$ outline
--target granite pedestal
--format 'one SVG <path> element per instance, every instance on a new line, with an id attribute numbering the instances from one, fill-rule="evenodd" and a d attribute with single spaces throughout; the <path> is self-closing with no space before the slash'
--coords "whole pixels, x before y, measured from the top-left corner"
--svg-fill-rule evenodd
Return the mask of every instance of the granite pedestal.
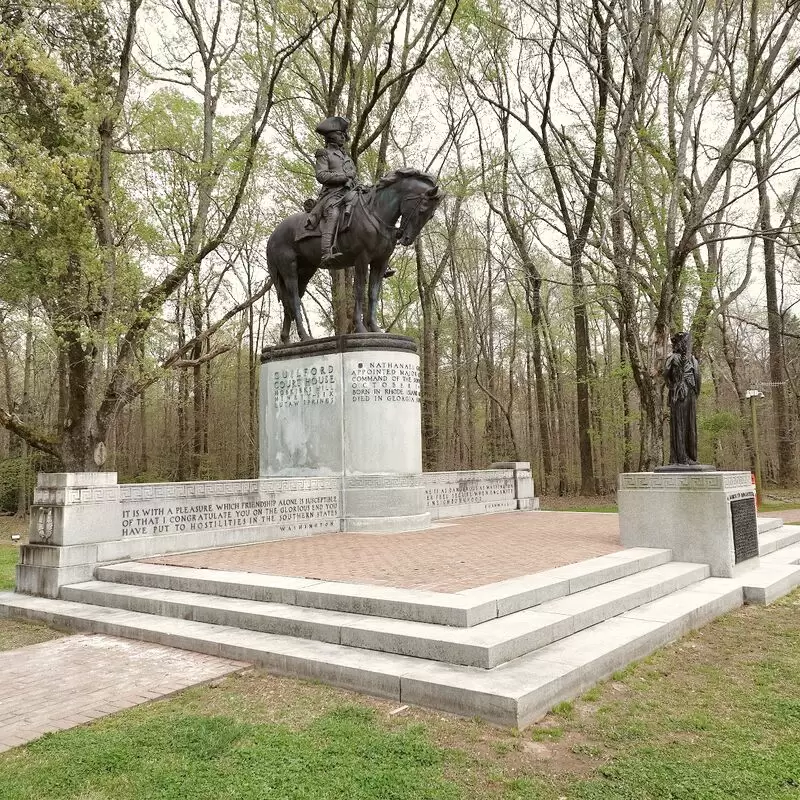
<path id="1" fill-rule="evenodd" d="M 729 578 L 759 566 L 759 552 L 754 490 L 749 472 L 702 471 L 672 472 L 624 473 L 619 476 L 618 499 L 621 543 L 626 547 L 655 547 L 671 549 L 675 561 L 709 564 L 712 576 Z"/>
<path id="2" fill-rule="evenodd" d="M 342 479 L 342 531 L 377 532 L 411 531 L 427 528 L 431 524 L 422 480 L 420 388 L 419 360 L 414 339 L 388 334 L 354 334 L 264 349 L 262 360 L 260 388 L 260 429 L 261 477 L 335 476 Z"/>

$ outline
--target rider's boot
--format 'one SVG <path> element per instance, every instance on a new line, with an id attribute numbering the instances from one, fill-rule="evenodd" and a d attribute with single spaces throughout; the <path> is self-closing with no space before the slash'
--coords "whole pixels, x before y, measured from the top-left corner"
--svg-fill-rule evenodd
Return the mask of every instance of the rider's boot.
<path id="1" fill-rule="evenodd" d="M 320 265 L 323 269 L 328 264 L 336 260 L 338 254 L 334 254 L 332 250 L 333 242 L 333 231 L 325 231 L 321 233 L 321 250 L 322 256 Z"/>

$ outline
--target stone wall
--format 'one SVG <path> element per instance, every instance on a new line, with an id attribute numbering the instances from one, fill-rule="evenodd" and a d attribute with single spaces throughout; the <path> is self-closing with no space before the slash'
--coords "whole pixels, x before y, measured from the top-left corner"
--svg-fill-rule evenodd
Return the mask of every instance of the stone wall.
<path id="1" fill-rule="evenodd" d="M 17 591 L 55 597 L 61 585 L 90 580 L 97 564 L 197 550 L 342 531 L 346 529 L 342 498 L 377 490 L 366 478 L 316 477 L 259 478 L 247 480 L 141 484 L 116 484 L 116 472 L 39 474 L 31 513 L 30 544 L 23 547 L 17 573 Z M 422 474 L 428 509 L 434 519 L 533 508 L 535 501 L 528 463 L 518 463 L 491 470 Z M 403 476 L 393 479 L 402 491 Z M 415 486 L 420 476 L 412 476 Z"/>
<path id="2" fill-rule="evenodd" d="M 534 494 L 529 462 L 503 462 L 493 465 L 494 469 L 475 471 L 456 471 L 423 473 L 421 478 L 425 491 L 428 510 L 433 519 L 458 517 L 471 515 L 497 513 L 515 510 L 532 510 L 538 507 Z"/>

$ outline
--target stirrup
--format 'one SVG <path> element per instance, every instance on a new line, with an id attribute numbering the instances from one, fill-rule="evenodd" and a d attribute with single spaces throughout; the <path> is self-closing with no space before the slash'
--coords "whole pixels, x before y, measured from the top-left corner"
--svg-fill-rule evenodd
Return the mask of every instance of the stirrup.
<path id="1" fill-rule="evenodd" d="M 345 265 L 345 257 L 343 253 L 337 251 L 335 252 L 332 251 L 323 255 L 320 262 L 320 268 L 331 268 Z"/>

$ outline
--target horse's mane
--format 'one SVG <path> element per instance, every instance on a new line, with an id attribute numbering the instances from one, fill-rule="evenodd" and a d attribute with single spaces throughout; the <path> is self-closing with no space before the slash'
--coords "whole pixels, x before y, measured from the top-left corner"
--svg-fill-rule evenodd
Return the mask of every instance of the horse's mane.
<path id="1" fill-rule="evenodd" d="M 429 183 L 433 187 L 437 185 L 436 178 L 428 173 L 423 172 L 417 169 L 408 167 L 400 167 L 388 173 L 382 177 L 374 187 L 376 189 L 381 189 L 389 186 L 403 179 L 412 177 L 420 179 Z"/>

